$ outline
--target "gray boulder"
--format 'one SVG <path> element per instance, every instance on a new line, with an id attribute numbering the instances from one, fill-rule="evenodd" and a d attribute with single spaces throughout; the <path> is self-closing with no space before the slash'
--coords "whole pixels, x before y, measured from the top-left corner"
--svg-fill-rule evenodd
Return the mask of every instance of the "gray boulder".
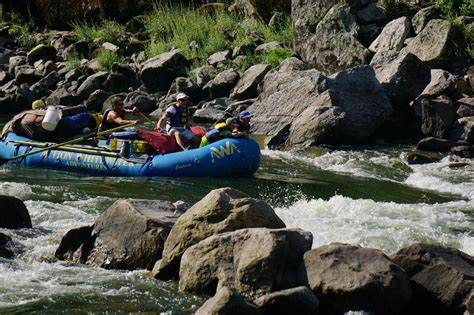
<path id="1" fill-rule="evenodd" d="M 207 60 L 208 64 L 215 67 L 222 66 L 226 61 L 230 60 L 231 56 L 231 52 L 230 50 L 227 50 L 223 51 L 217 52 L 209 56 Z"/>
<path id="2" fill-rule="evenodd" d="M 183 254 L 179 275 L 179 290 L 201 292 L 206 291 L 213 292 L 220 287 L 226 287 L 248 298 L 255 299 L 272 292 L 296 286 L 297 267 L 301 262 L 304 253 L 311 248 L 312 240 L 311 233 L 296 229 L 276 229 L 255 228 L 239 230 L 211 236 L 193 246 L 189 247 Z"/>
<path id="3" fill-rule="evenodd" d="M 420 95 L 423 97 L 427 96 L 435 98 L 441 95 L 451 95 L 455 92 L 456 86 L 457 78 L 453 75 L 447 71 L 440 69 L 431 69 L 431 79 L 429 83 L 425 88 Z"/>
<path id="4" fill-rule="evenodd" d="M 18 85 L 25 84 L 31 85 L 39 81 L 43 76 L 40 72 L 36 70 L 33 67 L 26 65 L 22 66 L 17 66 L 15 69 L 15 78 L 16 82 Z"/>
<path id="5" fill-rule="evenodd" d="M 264 315 L 284 315 L 288 314 L 309 315 L 314 315 L 318 314 L 319 308 L 319 301 L 309 288 L 305 286 L 298 287 L 280 291 L 271 293 L 258 298 L 255 302 Z"/>
<path id="6" fill-rule="evenodd" d="M 474 116 L 474 97 L 468 97 L 457 100 L 458 109 L 457 111 L 457 115 L 462 118 L 463 117 Z"/>
<path id="7" fill-rule="evenodd" d="M 193 70 L 191 72 L 196 78 L 196 84 L 201 88 L 213 79 L 214 75 L 213 74 L 215 70 L 212 66 L 205 65 L 205 66 L 200 67 Z"/>
<path id="8" fill-rule="evenodd" d="M 194 82 L 190 78 L 184 77 L 179 77 L 174 79 L 167 94 L 167 98 L 169 101 L 169 103 L 176 101 L 176 96 L 179 92 L 183 92 L 187 94 L 190 98 L 188 102 L 195 102 L 200 100 L 203 98 L 204 94 L 201 88 Z"/>
<path id="9" fill-rule="evenodd" d="M 373 58 L 370 64 L 374 69 L 377 78 L 390 100 L 393 107 L 399 108 L 408 107 L 409 102 L 419 96 L 423 90 L 430 81 L 431 76 L 429 67 L 424 64 L 421 60 L 414 55 L 401 52 L 397 52 L 393 51 L 384 51 L 376 54 Z"/>
<path id="10" fill-rule="evenodd" d="M 434 19 L 429 21 L 420 33 L 416 36 L 414 40 L 410 42 L 406 48 L 406 51 L 415 55 L 421 60 L 433 68 L 441 68 L 452 67 L 457 63 L 453 62 L 460 56 L 457 56 L 454 47 L 464 47 L 464 43 L 463 38 L 458 29 L 453 26 L 449 21 L 438 19 Z"/>
<path id="11" fill-rule="evenodd" d="M 271 66 L 267 64 L 258 64 L 252 66 L 244 72 L 243 76 L 240 79 L 237 84 L 234 88 L 231 93 L 230 98 L 236 100 L 244 100 L 254 98 L 258 96 L 258 92 L 257 88 L 258 84 L 262 81 L 265 75 L 271 70 Z"/>
<path id="12" fill-rule="evenodd" d="M 255 133 L 270 136 L 268 142 L 274 145 L 293 146 L 301 146 L 305 147 L 319 143 L 362 142 L 368 140 L 390 114 L 392 110 L 390 103 L 372 68 L 368 66 L 360 66 L 326 77 L 314 70 L 269 73 L 264 79 L 262 92 L 257 100 L 249 109 L 255 116 L 252 126 Z"/>
<path id="13" fill-rule="evenodd" d="M 80 102 L 79 97 L 65 88 L 58 88 L 49 96 L 47 97 L 46 102 L 47 105 L 62 105 L 71 106 L 75 105 Z M 91 93 L 93 92 L 92 90 Z"/>
<path id="14" fill-rule="evenodd" d="M 40 60 L 46 61 L 48 60 L 55 61 L 57 52 L 57 49 L 50 45 L 39 44 L 41 45 L 38 45 L 32 49 L 27 53 L 27 59 L 28 63 L 32 64 L 37 61 Z"/>
<path id="15" fill-rule="evenodd" d="M 255 48 L 254 53 L 257 55 L 261 55 L 269 53 L 273 50 L 277 48 L 281 48 L 282 46 L 282 44 L 280 42 L 276 41 L 272 41 L 272 42 L 260 44 Z"/>
<path id="16" fill-rule="evenodd" d="M 30 87 L 30 90 L 35 93 L 35 94 L 37 98 L 41 98 L 47 96 L 49 96 L 55 88 L 57 84 L 60 80 L 61 78 L 59 74 L 55 71 L 49 73 L 39 81 Z"/>
<path id="17" fill-rule="evenodd" d="M 89 97 L 91 93 L 98 89 L 104 89 L 103 85 L 105 81 L 109 75 L 109 73 L 101 71 L 94 74 L 88 77 L 87 78 L 79 87 L 77 91 L 77 94 L 80 100 L 85 100 Z"/>
<path id="18" fill-rule="evenodd" d="M 309 0 L 311 1 L 292 1 L 292 16 L 294 36 L 294 46 L 296 51 L 302 58 L 305 62 L 319 70 L 328 73 L 332 73 L 358 65 L 363 64 L 367 64 L 371 53 L 359 42 L 358 38 L 359 27 L 357 23 L 357 18 L 355 14 L 361 9 L 360 1 L 347 1 L 343 0 L 331 1 Z"/>
<path id="19" fill-rule="evenodd" d="M 416 150 L 424 151 L 441 152 L 449 152 L 451 148 L 457 145 L 458 145 L 457 142 L 447 139 L 442 139 L 433 137 L 429 137 L 423 139 L 419 141 L 416 147 Z"/>
<path id="20" fill-rule="evenodd" d="M 384 254 L 379 250 L 338 243 L 321 246 L 305 253 L 301 270 L 302 282 L 307 284 L 320 301 L 321 312 L 325 314 L 340 314 L 352 310 L 362 310 L 379 314 L 397 314 L 401 312 L 409 301 L 411 294 L 409 279 L 404 270 L 395 264 Z"/>
<path id="21" fill-rule="evenodd" d="M 26 57 L 22 56 L 13 56 L 9 58 L 8 72 L 14 75 L 16 67 L 27 64 L 27 60 Z"/>
<path id="22" fill-rule="evenodd" d="M 430 137 L 447 138 L 451 129 L 457 118 L 456 110 L 457 110 L 455 103 L 451 101 L 448 97 L 439 97 L 436 99 L 423 99 L 421 103 L 422 113 L 422 124 L 421 128 L 424 135 Z"/>
<path id="23" fill-rule="evenodd" d="M 204 92 L 206 93 L 209 99 L 213 99 L 223 97 L 228 97 L 231 91 L 236 85 L 240 78 L 240 74 L 237 70 L 233 69 L 228 69 L 221 72 L 213 79 L 206 84 L 203 88 Z"/>
<path id="24" fill-rule="evenodd" d="M 0 195 L 0 228 L 12 229 L 27 228 L 32 228 L 31 218 L 27 209 L 23 202 L 19 199 L 10 196 Z"/>
<path id="25" fill-rule="evenodd" d="M 255 304 L 249 301 L 225 287 L 219 289 L 213 297 L 209 299 L 196 311 L 195 315 L 261 315 L 262 313 Z"/>
<path id="26" fill-rule="evenodd" d="M 95 111 L 101 111 L 102 109 L 103 103 L 109 98 L 111 94 L 101 89 L 98 89 L 90 94 L 90 95 L 87 99 L 84 104 L 87 108 L 88 110 Z"/>
<path id="27" fill-rule="evenodd" d="M 113 94 L 113 93 L 117 93 L 126 92 L 128 89 L 128 83 L 126 78 L 123 74 L 117 73 L 110 73 L 107 77 L 105 81 L 103 83 L 103 88 Z"/>
<path id="28" fill-rule="evenodd" d="M 161 54 L 148 60 L 143 63 L 140 73 L 140 77 L 143 83 L 149 92 L 166 91 L 175 78 L 183 76 L 186 76 L 187 67 L 189 66 L 189 62 L 183 54 L 177 49 Z"/>
<path id="29" fill-rule="evenodd" d="M 399 51 L 401 50 L 404 44 L 405 40 L 408 36 L 410 32 L 410 23 L 409 19 L 405 17 L 401 17 L 390 22 L 385 26 L 381 33 L 370 46 L 369 50 L 373 52 L 380 52 L 392 50 Z"/>
<path id="30" fill-rule="evenodd" d="M 178 219 L 165 243 L 162 260 L 154 271 L 156 277 L 162 279 L 167 279 L 177 277 L 181 261 L 181 257 L 187 248 L 214 234 L 237 230 L 238 229 L 256 227 L 279 228 L 285 227 L 285 225 L 269 205 L 261 201 L 251 198 L 239 191 L 229 188 L 215 189 L 194 205 Z"/>
<path id="31" fill-rule="evenodd" d="M 419 34 L 423 29 L 428 22 L 430 20 L 434 19 L 439 18 L 440 14 L 440 11 L 434 6 L 429 6 L 418 11 L 412 19 L 412 23 L 413 29 L 416 34 Z"/>
<path id="32" fill-rule="evenodd" d="M 125 269 L 129 270 L 140 269 L 151 269 L 157 260 L 161 258 L 164 242 L 179 215 L 175 206 L 167 202 L 152 200 L 120 200 L 116 202 L 97 218 L 93 226 L 87 226 L 69 231 L 63 238 L 55 254 L 58 259 L 71 261 L 108 269 Z"/>
<path id="33" fill-rule="evenodd" d="M 124 101 L 124 102 L 126 108 L 130 108 L 137 107 L 141 112 L 145 112 L 148 113 L 154 111 L 157 107 L 155 99 L 148 95 L 140 93 L 141 92 L 136 91 L 128 94 L 127 95 Z"/>
<path id="34" fill-rule="evenodd" d="M 463 314 L 466 309 L 465 303 L 474 290 L 474 257 L 455 249 L 437 245 L 419 244 L 414 244 L 401 249 L 391 256 L 392 260 L 404 269 L 410 278 L 413 293 L 410 308 L 414 313 L 439 314 Z"/>
<path id="35" fill-rule="evenodd" d="M 474 116 L 469 116 L 467 117 L 459 118 L 454 124 L 450 132 L 450 139 L 457 140 L 465 141 L 469 143 L 474 144 Z"/>

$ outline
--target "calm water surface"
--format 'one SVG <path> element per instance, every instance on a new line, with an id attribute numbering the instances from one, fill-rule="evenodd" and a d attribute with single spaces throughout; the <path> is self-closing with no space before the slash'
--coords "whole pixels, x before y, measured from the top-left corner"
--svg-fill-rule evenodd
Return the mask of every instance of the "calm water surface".
<path id="1" fill-rule="evenodd" d="M 145 271 L 122 271 L 93 268 L 55 260 L 54 253 L 62 236 L 70 229 L 89 224 L 118 198 L 178 200 L 194 203 L 215 188 L 230 186 L 270 203 L 289 227 L 298 227 L 313 232 L 315 246 L 337 241 L 378 248 L 390 254 L 403 246 L 415 242 L 443 243 L 474 255 L 474 167 L 472 161 L 448 157 L 438 163 L 409 167 L 404 161 L 409 148 L 349 148 L 335 151 L 320 149 L 287 152 L 264 150 L 261 169 L 252 178 L 207 178 L 203 179 L 183 178 L 107 178 L 66 172 L 9 166 L 0 167 L 0 194 L 15 196 L 25 201 L 33 221 L 34 229 L 0 230 L 12 236 L 21 251 L 14 260 L 0 259 L 0 314 L 190 314 L 200 306 L 207 297 L 177 293 L 177 282 L 166 282 L 150 279 Z M 450 164 L 457 161 L 466 162 L 465 166 L 451 169 Z"/>

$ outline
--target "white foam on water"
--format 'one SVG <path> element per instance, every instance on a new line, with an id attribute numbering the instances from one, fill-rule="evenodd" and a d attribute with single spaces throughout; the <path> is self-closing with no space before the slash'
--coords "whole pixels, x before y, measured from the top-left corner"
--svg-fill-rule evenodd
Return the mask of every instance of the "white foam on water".
<path id="1" fill-rule="evenodd" d="M 315 247 L 334 242 L 341 242 L 362 245 L 360 246 L 378 248 L 387 253 L 393 252 L 406 245 L 418 242 L 424 242 L 437 243 L 461 249 L 470 254 L 474 254 L 474 227 L 471 219 L 465 214 L 474 212 L 474 201 L 458 201 L 440 204 L 399 204 L 391 202 L 376 202 L 372 200 L 356 199 L 340 196 L 335 196 L 327 200 L 320 199 L 306 200 L 301 200 L 288 207 L 275 208 L 276 213 L 281 217 L 288 227 L 299 228 L 312 232 L 313 236 L 313 246 Z"/>
<path id="2" fill-rule="evenodd" d="M 0 194 L 9 196 L 13 196 L 22 199 L 27 198 L 27 197 L 32 195 L 33 193 L 30 185 L 25 183 L 9 182 L 0 182 Z"/>

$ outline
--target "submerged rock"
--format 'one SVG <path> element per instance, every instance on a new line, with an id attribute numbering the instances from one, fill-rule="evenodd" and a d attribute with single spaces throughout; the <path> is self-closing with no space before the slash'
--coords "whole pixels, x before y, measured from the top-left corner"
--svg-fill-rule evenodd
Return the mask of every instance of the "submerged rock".
<path id="1" fill-rule="evenodd" d="M 11 237 L 5 234 L 0 232 L 0 257 L 7 258 L 12 258 L 14 257 L 14 253 L 11 241 L 12 241 Z"/>

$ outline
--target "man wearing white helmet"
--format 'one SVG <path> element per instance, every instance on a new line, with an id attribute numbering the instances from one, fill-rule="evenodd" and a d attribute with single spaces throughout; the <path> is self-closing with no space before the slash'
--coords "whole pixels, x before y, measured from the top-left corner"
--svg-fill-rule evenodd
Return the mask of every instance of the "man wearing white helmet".
<path id="1" fill-rule="evenodd" d="M 177 102 L 166 109 L 165 113 L 163 115 L 160 119 L 157 124 L 157 129 L 162 130 L 166 125 L 166 129 L 169 135 L 174 135 L 177 143 L 183 150 L 187 150 L 188 148 L 184 142 L 183 137 L 193 142 L 196 147 L 200 140 L 190 129 L 190 117 L 188 108 L 187 103 L 189 96 L 182 92 L 177 94 L 176 98 Z"/>

